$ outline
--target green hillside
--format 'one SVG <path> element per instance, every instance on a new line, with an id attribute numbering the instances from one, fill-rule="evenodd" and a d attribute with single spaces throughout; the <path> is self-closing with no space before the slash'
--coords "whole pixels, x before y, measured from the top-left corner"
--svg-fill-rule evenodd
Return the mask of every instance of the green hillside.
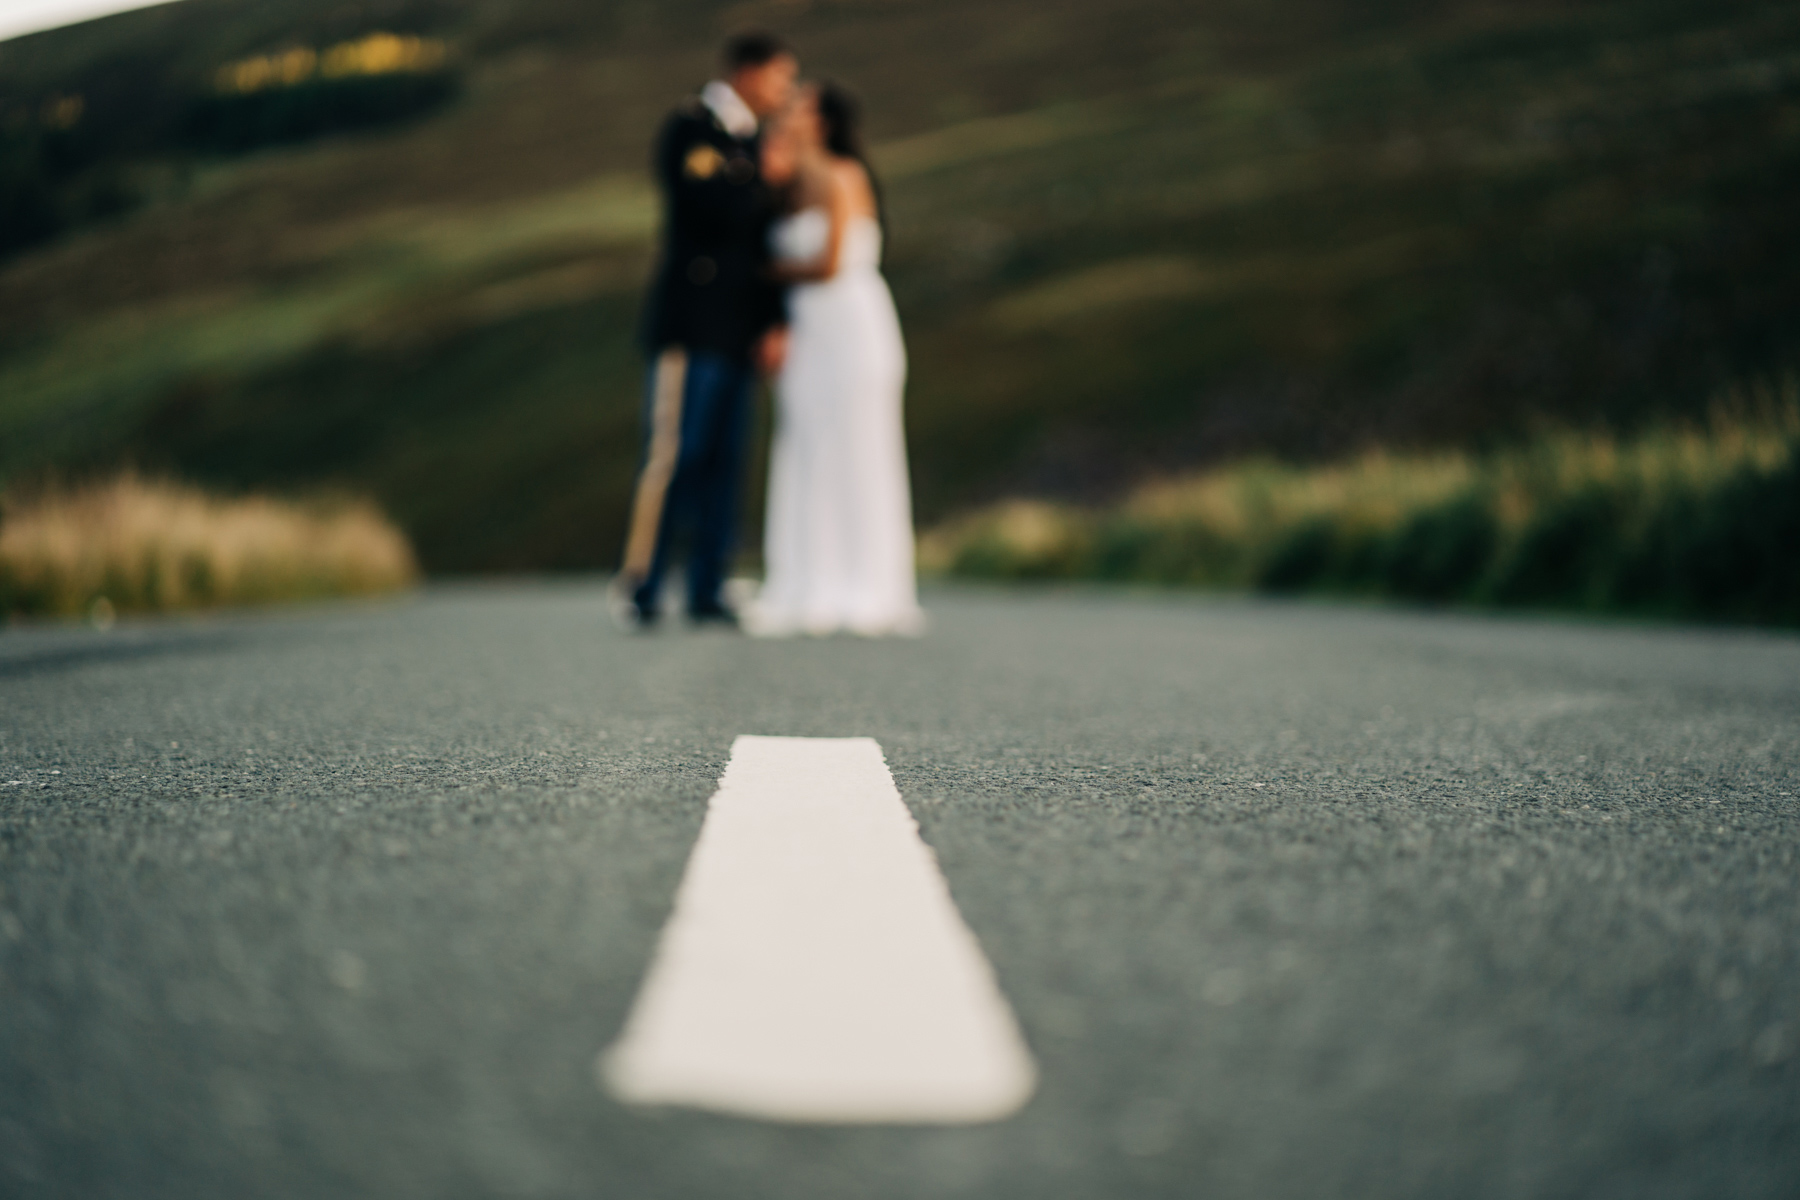
<path id="1" fill-rule="evenodd" d="M 1143 479 L 1259 453 L 1304 462 L 1388 449 L 1504 445 L 1553 426 L 1631 430 L 1702 411 L 1722 387 L 1787 375 L 1800 359 L 1800 8 L 1778 3 L 1174 2 L 873 0 L 747 4 L 428 0 L 320 6 L 293 0 L 189 0 L 0 44 L 0 199 L 12 205 L 13 248 L 0 263 L 0 481 L 134 464 L 220 486 L 342 487 L 375 495 L 411 532 L 429 569 L 610 566 L 636 454 L 639 365 L 630 338 L 656 217 L 641 162 L 660 112 L 705 77 L 723 31 L 754 20 L 789 32 L 811 72 L 842 77 L 864 94 L 891 205 L 890 273 L 913 354 L 908 418 L 920 518 L 928 523 L 1007 494 L 1103 502 Z M 382 30 L 444 45 L 430 95 L 314 80 L 322 127 L 256 110 L 218 136 L 219 68 L 247 57 L 346 44 Z"/>

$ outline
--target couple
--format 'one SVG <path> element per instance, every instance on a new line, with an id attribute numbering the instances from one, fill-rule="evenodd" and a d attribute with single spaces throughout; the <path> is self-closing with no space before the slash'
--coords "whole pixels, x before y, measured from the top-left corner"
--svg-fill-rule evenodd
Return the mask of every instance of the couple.
<path id="1" fill-rule="evenodd" d="M 761 32 L 736 35 L 725 45 L 725 75 L 671 115 L 656 145 L 653 168 L 665 202 L 662 255 L 646 305 L 644 343 L 650 355 L 645 447 L 616 595 L 616 611 L 631 628 L 646 629 L 657 621 L 661 587 L 677 537 L 687 534 L 687 613 L 694 623 L 736 626 L 766 636 L 847 632 L 869 636 L 920 633 L 901 407 L 906 357 L 891 297 L 878 269 L 883 234 L 878 192 L 860 146 L 857 107 L 841 88 L 797 86 L 797 60 L 778 38 Z M 766 579 L 758 597 L 739 615 L 722 595 L 734 545 L 744 453 L 758 373 L 773 378 L 776 406 L 764 544 Z"/>

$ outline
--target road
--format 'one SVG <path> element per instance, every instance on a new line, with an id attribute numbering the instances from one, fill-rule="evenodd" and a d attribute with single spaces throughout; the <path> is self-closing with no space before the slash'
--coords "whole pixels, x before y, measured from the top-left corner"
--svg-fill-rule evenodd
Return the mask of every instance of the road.
<path id="1" fill-rule="evenodd" d="M 1800 641 L 1795 636 L 1085 591 L 932 594 L 933 633 L 918 643 L 765 643 L 681 630 L 633 640 L 608 629 L 595 583 L 441 586 L 405 602 L 0 633 L 0 1195 L 42 1197 L 1032 1198 L 1171 1197 L 1793 1197 L 1800 1188 Z M 596 1085 L 593 1061 L 624 1023 L 736 735 L 873 736 L 1014 1009 L 1041 1075 L 1035 1098 L 1009 1121 L 959 1128 L 819 1128 L 620 1106 Z"/>

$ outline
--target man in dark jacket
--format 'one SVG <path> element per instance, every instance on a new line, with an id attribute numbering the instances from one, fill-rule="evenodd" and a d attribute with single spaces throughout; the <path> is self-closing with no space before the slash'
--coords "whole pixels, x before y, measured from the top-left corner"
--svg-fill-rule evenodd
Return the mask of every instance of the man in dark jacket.
<path id="1" fill-rule="evenodd" d="M 735 539 L 743 457 L 757 372 L 778 369 L 785 338 L 782 289 L 770 280 L 768 235 L 777 207 L 758 169 L 759 123 L 787 103 L 798 70 L 795 58 L 780 40 L 767 33 L 746 33 L 730 38 L 725 48 L 726 79 L 714 81 L 670 116 L 655 144 L 653 170 L 664 200 L 663 247 L 644 310 L 643 344 L 651 360 L 646 405 L 647 439 L 616 596 L 616 612 L 633 628 L 654 624 L 673 534 L 683 526 L 691 536 L 687 568 L 687 612 L 694 622 L 735 625 L 737 619 L 720 596 Z"/>

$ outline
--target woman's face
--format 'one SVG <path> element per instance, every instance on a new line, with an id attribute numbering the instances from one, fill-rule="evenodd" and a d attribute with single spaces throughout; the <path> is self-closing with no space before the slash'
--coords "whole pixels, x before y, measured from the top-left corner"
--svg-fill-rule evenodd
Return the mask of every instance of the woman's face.
<path id="1" fill-rule="evenodd" d="M 808 154 L 817 150 L 822 143 L 822 132 L 816 102 L 816 92 L 809 88 L 802 90 L 770 125 L 762 140 L 761 169 L 765 182 L 778 186 L 790 183 L 799 171 L 801 160 Z"/>
<path id="2" fill-rule="evenodd" d="M 775 122 L 762 137 L 760 152 L 762 177 L 766 183 L 779 187 L 792 182 L 798 171 L 799 161 L 799 148 L 794 138 L 783 122 Z"/>
<path id="3" fill-rule="evenodd" d="M 808 85 L 799 89 L 787 110 L 782 123 L 788 128 L 798 147 L 805 151 L 818 150 L 823 144 L 823 131 L 818 106 L 818 93 L 816 87 Z"/>

